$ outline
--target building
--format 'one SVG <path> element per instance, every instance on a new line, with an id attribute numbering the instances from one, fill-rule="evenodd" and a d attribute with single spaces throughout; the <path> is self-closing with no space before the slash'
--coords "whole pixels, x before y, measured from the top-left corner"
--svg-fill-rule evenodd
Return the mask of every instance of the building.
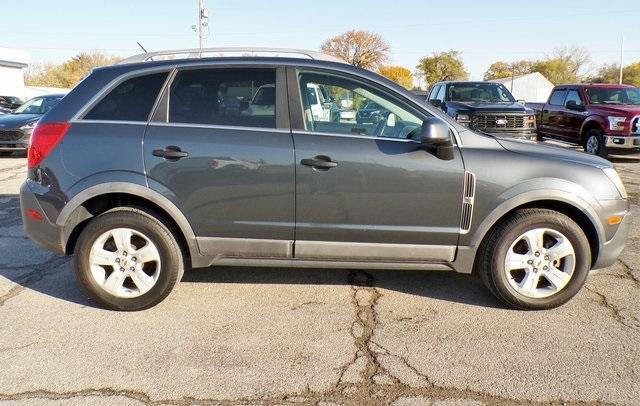
<path id="1" fill-rule="evenodd" d="M 7 96 L 15 96 L 25 100 L 39 95 L 51 93 L 67 93 L 69 89 L 52 88 L 42 87 L 34 87 L 26 86 L 24 80 L 24 69 L 29 66 L 30 58 L 28 53 L 22 50 L 7 48 L 0 48 L 0 95 Z"/>
<path id="2" fill-rule="evenodd" d="M 527 102 L 538 102 L 542 103 L 546 102 L 554 86 L 545 76 L 538 72 L 534 72 L 532 73 L 499 79 L 493 80 L 493 82 L 501 83 L 510 90 L 514 97 L 518 100 L 523 100 Z"/>

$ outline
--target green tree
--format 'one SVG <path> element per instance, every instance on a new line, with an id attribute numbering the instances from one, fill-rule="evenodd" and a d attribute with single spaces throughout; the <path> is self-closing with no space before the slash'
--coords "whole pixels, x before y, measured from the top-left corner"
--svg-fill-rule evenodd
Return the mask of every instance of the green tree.
<path id="1" fill-rule="evenodd" d="M 459 51 L 451 50 L 447 52 L 435 53 L 431 56 L 421 58 L 416 68 L 424 77 L 428 84 L 432 84 L 444 80 L 467 80 L 469 75 L 465 68 Z"/>
<path id="2" fill-rule="evenodd" d="M 513 75 L 515 76 L 527 74 L 532 72 L 532 68 L 533 62 L 529 60 L 520 60 L 522 61 L 508 62 L 500 61 L 494 62 L 484 74 L 484 80 L 491 80 L 510 77 Z"/>
<path id="3" fill-rule="evenodd" d="M 347 32 L 326 40 L 321 46 L 321 50 L 326 53 L 344 60 L 350 64 L 359 67 L 372 70 L 378 67 L 388 59 L 390 48 L 389 44 L 378 34 L 365 31 L 352 30 Z"/>
<path id="4" fill-rule="evenodd" d="M 121 60 L 121 58 L 107 55 L 97 52 L 82 52 L 65 62 L 57 65 L 49 63 L 32 67 L 26 72 L 25 81 L 27 85 L 36 86 L 70 88 L 74 86 L 91 72 L 92 69 L 97 67 L 114 64 Z"/>
<path id="5" fill-rule="evenodd" d="M 379 73 L 384 76 L 404 87 L 407 89 L 413 89 L 413 76 L 410 70 L 404 67 L 400 66 L 379 66 Z"/>
<path id="6" fill-rule="evenodd" d="M 618 83 L 619 77 L 619 65 L 615 64 L 611 64 L 609 65 L 604 65 L 598 70 L 596 74 L 588 78 L 588 82 L 601 83 Z M 633 85 L 640 88 L 640 61 L 626 66 L 623 69 L 623 83 Z"/>

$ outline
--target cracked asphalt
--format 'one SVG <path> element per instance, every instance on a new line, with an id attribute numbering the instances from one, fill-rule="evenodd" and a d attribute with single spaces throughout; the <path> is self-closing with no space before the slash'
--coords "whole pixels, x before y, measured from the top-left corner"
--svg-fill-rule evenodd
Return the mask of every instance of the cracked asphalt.
<path id="1" fill-rule="evenodd" d="M 0 159 L 0 403 L 25 405 L 40 404 L 152 404 L 156 405 L 223 404 L 265 405 L 278 404 L 358 405 L 365 404 L 420 405 L 545 404 L 640 404 L 640 156 L 613 159 L 629 191 L 635 217 L 629 242 L 618 263 L 591 275 L 586 286 L 574 300 L 559 309 L 536 312 L 513 311 L 500 306 L 474 276 L 434 272 L 224 268 L 190 271 L 165 302 L 145 312 L 123 313 L 102 310 L 81 291 L 72 271 L 72 259 L 43 251 L 25 238 L 20 226 L 18 190 L 26 172 L 24 157 Z"/>

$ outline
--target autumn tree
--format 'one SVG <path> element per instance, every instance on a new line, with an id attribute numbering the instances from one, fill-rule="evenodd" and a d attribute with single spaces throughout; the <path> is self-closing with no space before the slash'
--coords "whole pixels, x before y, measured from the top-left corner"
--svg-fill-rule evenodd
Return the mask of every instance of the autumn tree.
<path id="1" fill-rule="evenodd" d="M 404 87 L 407 89 L 413 89 L 413 76 L 410 70 L 404 67 L 400 66 L 380 66 L 378 72 L 382 75 Z"/>
<path id="2" fill-rule="evenodd" d="M 609 65 L 604 65 L 598 70 L 596 74 L 586 79 L 590 82 L 599 83 L 618 83 L 619 77 L 619 65 L 615 64 L 611 64 Z M 623 83 L 633 85 L 640 88 L 640 61 L 626 66 L 623 69 Z"/>
<path id="3" fill-rule="evenodd" d="M 365 31 L 352 30 L 347 32 L 326 40 L 321 46 L 321 50 L 326 53 L 344 60 L 350 64 L 359 67 L 372 70 L 378 67 L 388 59 L 390 48 L 389 44 L 378 34 Z"/>
<path id="4" fill-rule="evenodd" d="M 416 68 L 424 77 L 428 84 L 432 84 L 444 80 L 467 80 L 469 75 L 465 68 L 459 51 L 451 50 L 447 52 L 435 53 L 431 56 L 421 58 Z"/>
<path id="5" fill-rule="evenodd" d="M 99 52 L 82 52 L 65 62 L 57 65 L 51 63 L 33 66 L 26 72 L 25 79 L 27 85 L 36 86 L 70 88 L 74 86 L 91 72 L 93 68 L 117 63 L 121 58 L 112 56 L 108 56 Z"/>
<path id="6" fill-rule="evenodd" d="M 522 61 L 508 62 L 500 61 L 494 62 L 484 74 L 484 80 L 493 80 L 498 79 L 527 74 L 532 72 L 532 68 L 533 62 L 529 60 L 520 60 Z"/>
<path id="7" fill-rule="evenodd" d="M 583 71 L 590 59 L 588 51 L 584 48 L 572 46 L 573 47 L 563 47 L 557 48 L 545 59 L 534 62 L 532 66 L 532 71 L 536 71 L 542 74 L 553 83 L 556 84 L 579 82 L 582 78 Z"/>

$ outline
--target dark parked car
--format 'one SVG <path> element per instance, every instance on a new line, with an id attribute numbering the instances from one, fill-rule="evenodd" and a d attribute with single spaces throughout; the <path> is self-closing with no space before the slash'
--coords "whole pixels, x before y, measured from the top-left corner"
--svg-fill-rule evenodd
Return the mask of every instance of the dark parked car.
<path id="1" fill-rule="evenodd" d="M 583 146 L 586 152 L 604 157 L 611 151 L 640 151 L 640 89 L 629 85 L 593 84 L 557 85 L 553 90 L 546 104 L 532 104 L 538 117 L 539 129 L 539 138 L 552 138 Z"/>
<path id="2" fill-rule="evenodd" d="M 17 151 L 25 151 L 28 146 L 32 131 L 39 119 L 65 96 L 57 93 L 56 95 L 50 95 L 35 97 L 20 106 L 14 111 L 8 114 L 0 115 L 0 156 L 8 156 Z"/>
<path id="3" fill-rule="evenodd" d="M 0 107 L 5 108 L 11 110 L 13 110 L 17 108 L 24 103 L 24 101 L 18 97 L 12 96 L 0 96 Z"/>
<path id="4" fill-rule="evenodd" d="M 356 122 L 359 124 L 376 124 L 382 120 L 386 118 L 389 112 L 378 104 L 374 102 L 368 102 L 360 109 L 356 113 Z"/>
<path id="5" fill-rule="evenodd" d="M 603 159 L 573 151 L 473 132 L 386 78 L 313 52 L 276 50 L 279 55 L 304 53 L 305 57 L 238 57 L 150 60 L 172 55 L 220 55 L 221 49 L 157 52 L 132 57 L 117 65 L 96 69 L 38 122 L 28 154 L 28 176 L 21 188 L 21 210 L 26 235 L 49 250 L 75 255 L 75 271 L 82 284 L 98 302 L 115 309 L 134 310 L 150 307 L 166 298 L 187 267 L 246 266 L 444 270 L 480 274 L 490 291 L 510 306 L 526 309 L 545 309 L 565 303 L 579 291 L 591 270 L 613 264 L 625 245 L 631 219 L 625 188 L 612 165 Z M 333 94 L 344 94 L 378 104 L 389 113 L 377 124 L 322 120 L 312 113 L 308 88 L 325 87 Z M 220 102 L 220 90 L 241 100 L 250 100 L 265 86 L 275 89 L 274 109 L 225 108 Z"/>
<path id="6" fill-rule="evenodd" d="M 427 100 L 434 106 L 439 108 L 460 123 L 472 129 L 494 135 L 536 140 L 536 126 L 535 115 L 533 110 L 516 101 L 507 88 L 500 83 L 486 82 L 450 81 L 437 83 L 431 87 Z"/>

